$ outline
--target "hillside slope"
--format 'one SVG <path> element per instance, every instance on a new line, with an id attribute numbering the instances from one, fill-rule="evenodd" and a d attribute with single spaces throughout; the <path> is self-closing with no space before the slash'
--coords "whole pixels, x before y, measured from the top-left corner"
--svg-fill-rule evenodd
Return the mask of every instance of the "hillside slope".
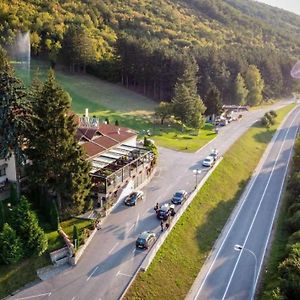
<path id="1" fill-rule="evenodd" d="M 265 97 L 269 98 L 287 94 L 293 89 L 295 84 L 290 77 L 290 69 L 300 55 L 300 16 L 253 1 L 245 0 L 127 0 L 120 1 L 110 0 L 97 1 L 61 0 L 42 1 L 38 0 L 3 0 L 0 4 L 0 43 L 5 46 L 12 45 L 16 32 L 30 30 L 32 51 L 33 55 L 48 56 L 53 63 L 60 62 L 72 67 L 77 66 L 87 71 L 104 79 L 121 82 L 125 85 L 155 99 L 168 100 L 172 97 L 176 78 L 183 73 L 188 56 L 194 56 L 199 64 L 199 92 L 204 100 L 212 86 L 218 89 L 224 102 L 233 102 L 233 85 L 238 73 L 244 74 L 249 64 L 255 64 L 260 70 L 265 82 Z"/>

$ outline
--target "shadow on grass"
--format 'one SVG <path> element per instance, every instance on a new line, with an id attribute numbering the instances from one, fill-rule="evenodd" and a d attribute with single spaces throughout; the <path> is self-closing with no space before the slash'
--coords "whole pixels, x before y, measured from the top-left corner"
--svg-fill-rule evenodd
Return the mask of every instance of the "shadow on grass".
<path id="1" fill-rule="evenodd" d="M 239 188 L 235 194 L 234 197 L 228 200 L 221 200 L 207 215 L 205 223 L 198 227 L 196 237 L 198 241 L 199 249 L 203 252 L 208 253 L 212 248 L 215 242 L 219 236 L 228 219 L 241 196 L 245 188 L 251 177 L 250 176 L 247 180 L 243 180 L 238 183 Z"/>

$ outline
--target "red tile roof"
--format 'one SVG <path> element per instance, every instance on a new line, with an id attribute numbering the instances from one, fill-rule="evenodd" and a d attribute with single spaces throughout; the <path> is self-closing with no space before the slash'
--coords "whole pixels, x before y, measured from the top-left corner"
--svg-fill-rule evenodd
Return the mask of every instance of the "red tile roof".
<path id="1" fill-rule="evenodd" d="M 132 137 L 136 136 L 136 133 L 127 128 L 117 126 L 109 124 L 102 123 L 97 128 L 89 127 L 80 127 L 77 129 L 76 136 L 77 140 L 83 142 L 82 145 L 88 157 L 92 157 L 97 155 L 111 148 L 123 143 Z"/>

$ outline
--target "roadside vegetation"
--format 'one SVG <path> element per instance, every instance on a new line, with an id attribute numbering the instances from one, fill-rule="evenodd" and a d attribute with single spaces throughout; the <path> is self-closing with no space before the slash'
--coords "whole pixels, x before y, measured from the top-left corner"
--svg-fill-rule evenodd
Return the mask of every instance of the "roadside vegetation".
<path id="1" fill-rule="evenodd" d="M 277 117 L 274 125 L 267 129 L 258 122 L 246 132 L 229 150 L 222 161 L 204 185 L 170 234 L 147 271 L 139 274 L 124 299 L 168 299 L 171 294 L 173 299 L 183 299 L 189 290 L 229 216 L 258 163 L 261 157 L 277 128 L 287 114 L 295 105 L 292 104 L 277 111 Z"/>
<path id="2" fill-rule="evenodd" d="M 280 208 L 280 212 L 270 253 L 266 267 L 266 271 L 263 277 L 263 282 L 258 299 L 263 300 L 294 300 L 299 299 L 300 289 L 300 195 L 300 138 L 299 136 L 295 144 L 294 152 L 290 174 L 282 205 Z"/>

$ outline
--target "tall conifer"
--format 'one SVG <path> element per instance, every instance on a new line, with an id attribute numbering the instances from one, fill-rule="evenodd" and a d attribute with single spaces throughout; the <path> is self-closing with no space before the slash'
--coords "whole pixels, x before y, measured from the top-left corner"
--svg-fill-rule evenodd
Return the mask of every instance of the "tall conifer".
<path id="1" fill-rule="evenodd" d="M 38 85 L 33 88 L 32 94 L 35 99 L 33 106 L 33 110 L 36 116 L 30 139 L 30 146 L 28 149 L 28 154 L 33 164 L 29 167 L 30 177 L 32 182 L 40 186 L 47 191 L 48 195 L 56 199 L 60 213 L 68 214 L 76 214 L 83 211 L 86 199 L 89 194 L 91 183 L 89 174 L 90 168 L 90 164 L 85 160 L 83 151 L 81 147 L 77 142 L 75 138 L 76 125 L 74 120 L 74 116 L 70 112 L 71 98 L 56 82 L 53 71 L 50 71 L 47 79 L 42 88 Z"/>

